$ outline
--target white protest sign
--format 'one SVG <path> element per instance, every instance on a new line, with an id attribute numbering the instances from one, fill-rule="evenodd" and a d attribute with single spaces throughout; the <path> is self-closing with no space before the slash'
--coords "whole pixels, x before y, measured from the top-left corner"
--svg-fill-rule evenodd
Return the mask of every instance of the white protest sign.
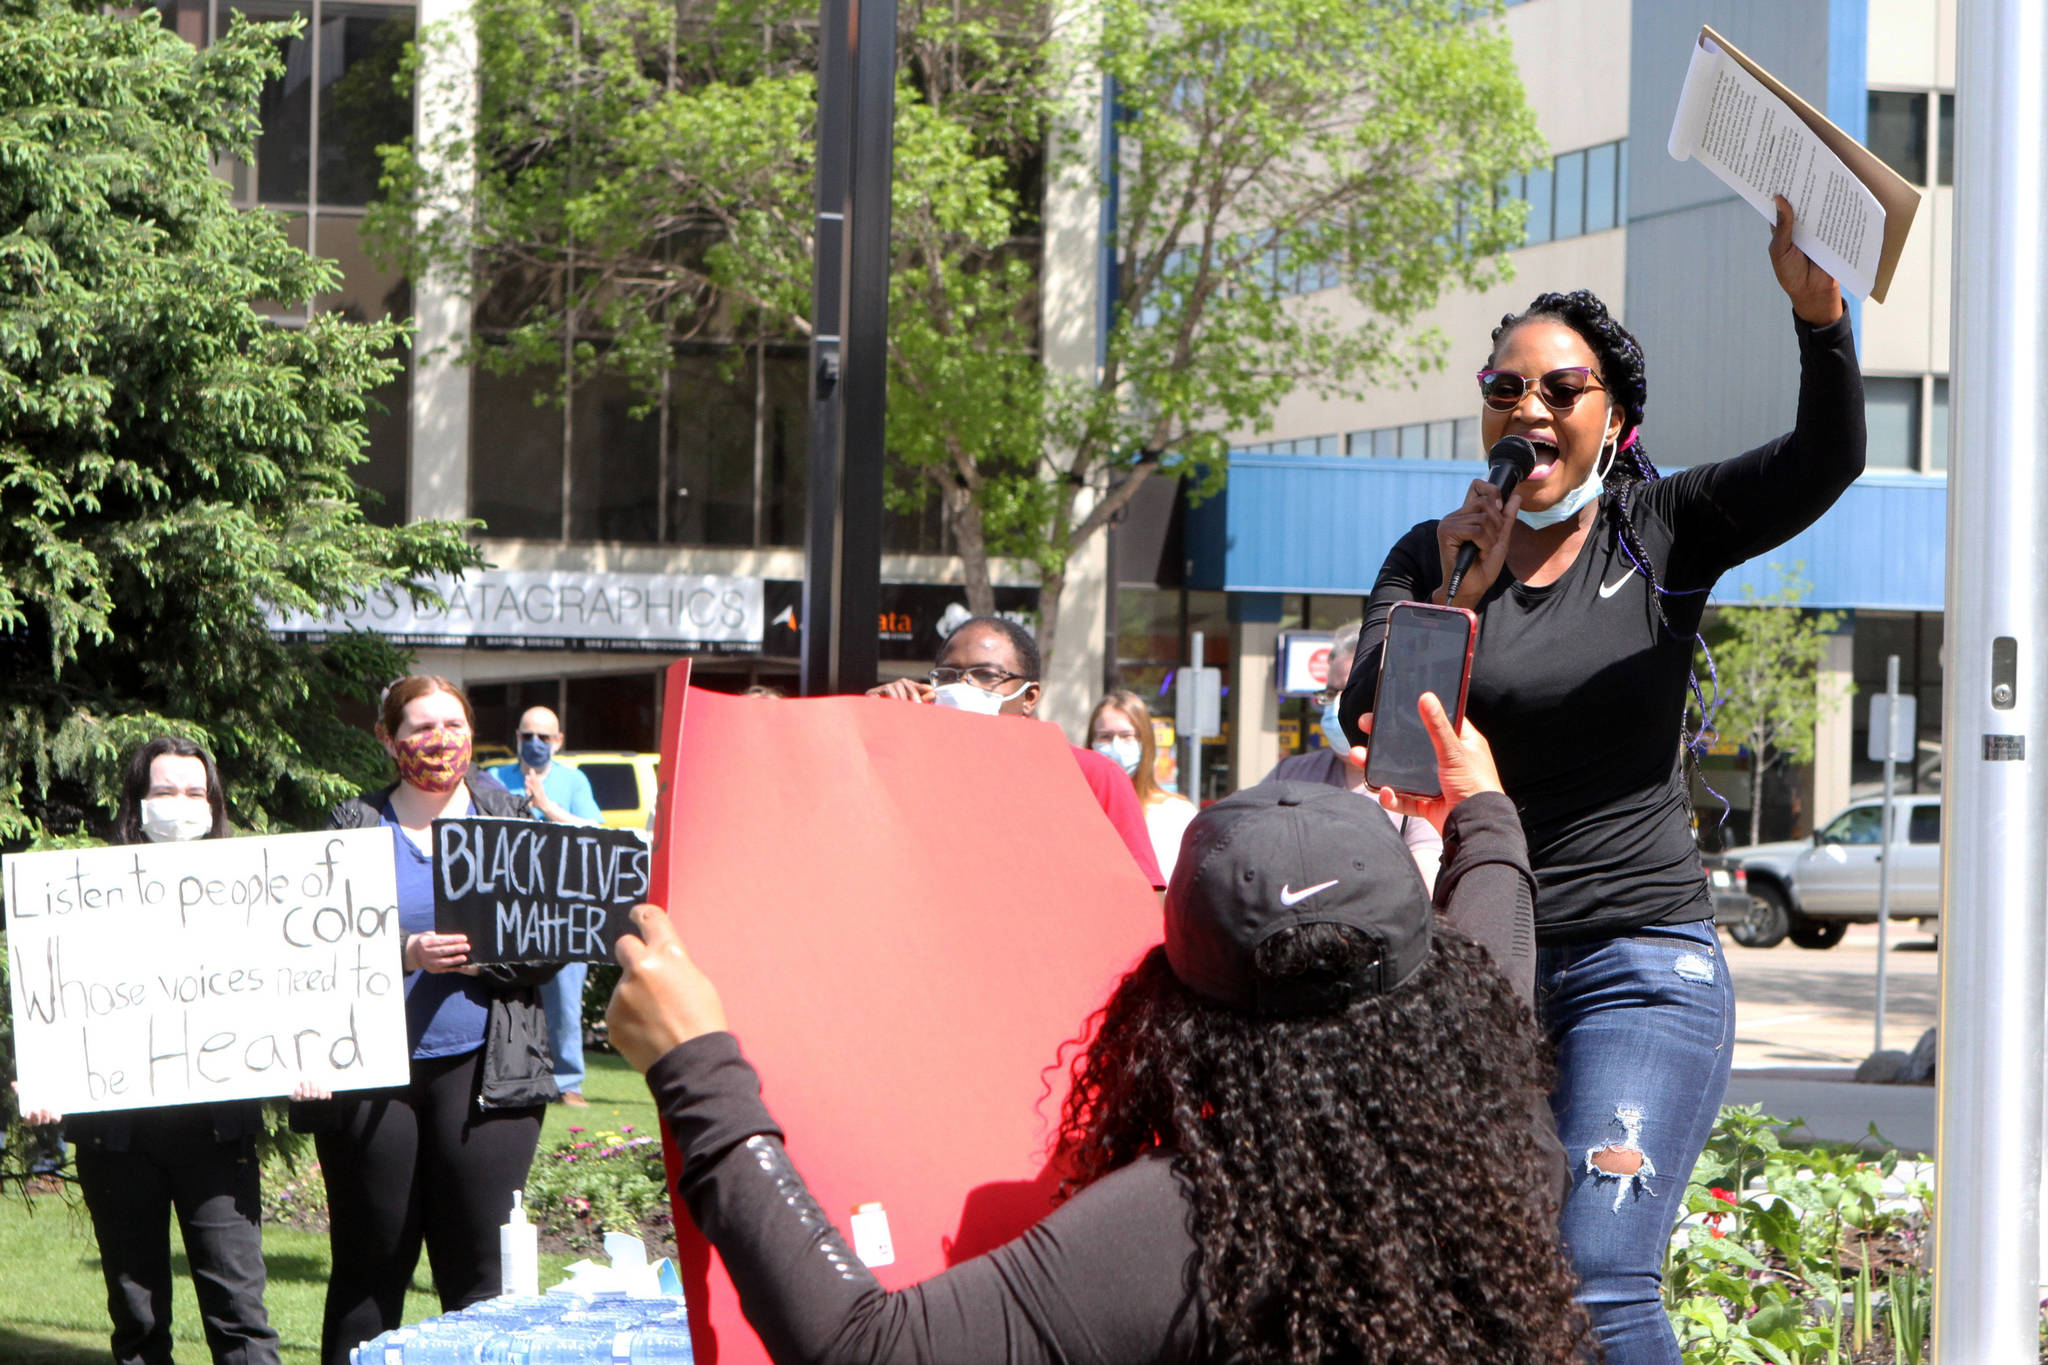
<path id="1" fill-rule="evenodd" d="M 409 1074 L 402 954 L 390 831 L 374 829 L 27 853 L 0 859 L 6 893 L 10 986 L 21 1108 L 73 1113 L 288 1095 L 303 1081 L 334 1091 L 404 1084 Z"/>

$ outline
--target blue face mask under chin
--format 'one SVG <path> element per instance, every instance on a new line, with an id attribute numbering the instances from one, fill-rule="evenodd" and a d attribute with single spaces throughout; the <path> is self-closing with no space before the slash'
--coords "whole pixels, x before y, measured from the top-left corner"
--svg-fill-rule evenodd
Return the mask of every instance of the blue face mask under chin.
<path id="1" fill-rule="evenodd" d="M 1340 718 L 1341 697 L 1332 697 L 1324 707 L 1319 718 L 1319 723 L 1326 745 L 1340 754 L 1349 752 L 1350 744 L 1342 730 Z"/>
<path id="2" fill-rule="evenodd" d="M 1534 529 L 1540 529 L 1558 524 L 1574 517 L 1590 502 L 1599 496 L 1618 452 L 1612 441 L 1603 444 L 1600 457 L 1586 479 L 1550 508 L 1535 512 L 1525 507 L 1518 510 L 1518 521 Z"/>

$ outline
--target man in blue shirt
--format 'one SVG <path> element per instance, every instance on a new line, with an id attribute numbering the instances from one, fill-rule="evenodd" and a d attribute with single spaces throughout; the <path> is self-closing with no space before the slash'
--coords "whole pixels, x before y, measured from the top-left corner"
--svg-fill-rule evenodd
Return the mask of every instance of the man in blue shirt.
<path id="1" fill-rule="evenodd" d="M 602 820 L 588 777 L 574 767 L 552 761 L 554 754 L 564 746 L 564 736 L 557 716 L 547 708 L 535 706 L 521 715 L 517 737 L 518 761 L 493 767 L 489 774 L 513 792 L 525 791 L 535 812 L 552 823 L 596 825 Z M 582 1093 L 585 1073 L 582 1038 L 582 1001 L 588 964 L 579 962 L 565 964 L 541 989 L 554 1057 L 555 1077 L 563 1104 L 579 1107 L 588 1105 Z"/>

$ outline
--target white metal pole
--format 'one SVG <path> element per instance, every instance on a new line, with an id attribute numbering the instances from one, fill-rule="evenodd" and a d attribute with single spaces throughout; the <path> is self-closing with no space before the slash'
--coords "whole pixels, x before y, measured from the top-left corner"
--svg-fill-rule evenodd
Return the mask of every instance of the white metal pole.
<path id="1" fill-rule="evenodd" d="M 1890 655 L 1887 664 L 1887 705 L 1879 867 L 1878 906 L 1878 951 L 1876 971 L 1876 994 L 1874 1052 L 1883 1051 L 1887 1003 L 1887 966 L 1890 890 L 1895 838 L 1894 798 L 1900 712 L 1898 689 L 1900 668 L 1900 656 Z"/>
<path id="2" fill-rule="evenodd" d="M 1941 998 L 1935 1242 L 1934 1359 L 1945 1365 L 2037 1360 L 2044 1079 L 2044 899 L 2048 899 L 2048 768 L 2044 768 L 2042 709 L 2048 700 L 2048 466 L 2048 388 L 2048 156 L 2048 7 L 2039 0 L 1960 0 L 1958 5 L 1950 441 L 1943 722 L 1945 760 Z"/>

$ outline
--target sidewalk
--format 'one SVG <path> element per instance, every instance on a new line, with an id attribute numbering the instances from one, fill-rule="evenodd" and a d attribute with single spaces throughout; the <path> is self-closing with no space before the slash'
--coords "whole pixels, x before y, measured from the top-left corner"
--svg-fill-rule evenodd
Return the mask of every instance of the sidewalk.
<path id="1" fill-rule="evenodd" d="M 1789 1067 L 1738 1070 L 1732 1074 L 1724 1103 L 1731 1105 L 1758 1104 L 1765 1114 L 1785 1120 L 1805 1120 L 1790 1139 L 1864 1144 L 1896 1148 L 1903 1154 L 1932 1154 L 1936 1120 L 1936 1090 L 1932 1085 L 1879 1085 L 1854 1083 L 1852 1068 Z M 1873 1144 L 1868 1133 L 1874 1123 L 1882 1140 Z"/>
<path id="2" fill-rule="evenodd" d="M 1855 1067 L 1872 1050 L 1877 935 L 1873 926 L 1854 926 L 1836 949 L 1815 952 L 1786 945 L 1759 952 L 1723 942 L 1737 998 L 1736 1044 L 1726 1104 L 1760 1104 L 1764 1113 L 1784 1120 L 1805 1119 L 1800 1135 L 1823 1141 L 1867 1144 L 1873 1123 L 1887 1145 L 1906 1153 L 1931 1153 L 1935 1135 L 1935 1088 L 1930 1085 L 1867 1085 L 1853 1082 Z M 1888 972 L 1887 1048 L 1909 1051 L 1938 1014 L 1938 959 L 1930 941 L 1901 924 L 1894 924 Z"/>

